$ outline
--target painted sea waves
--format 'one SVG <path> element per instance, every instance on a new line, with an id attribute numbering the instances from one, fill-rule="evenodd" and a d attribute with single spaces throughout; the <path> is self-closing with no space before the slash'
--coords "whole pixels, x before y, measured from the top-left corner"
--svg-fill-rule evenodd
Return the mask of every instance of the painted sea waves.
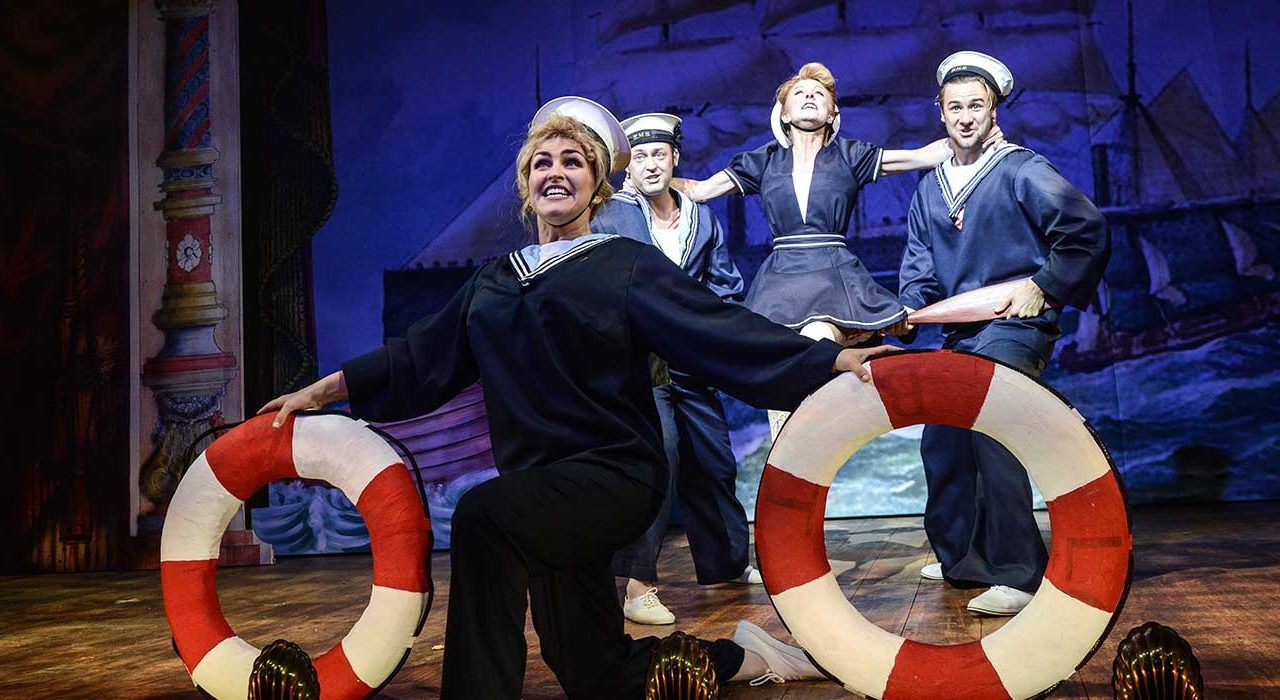
<path id="1" fill-rule="evenodd" d="M 1091 422 L 1119 467 L 1132 504 L 1168 501 L 1280 499 L 1280 432 L 1266 427 L 1280 425 L 1280 402 L 1274 400 L 1280 390 L 1280 323 L 1218 339 L 1194 348 L 1157 353 L 1093 371 L 1079 372 L 1051 364 L 1041 378 L 1065 396 Z M 896 431 L 870 442 L 845 465 L 831 487 L 826 510 L 830 516 L 907 514 L 923 512 L 925 497 L 924 475 L 919 456 L 919 427 Z M 769 444 L 768 429 L 762 413 L 730 400 L 732 437 L 739 460 L 738 493 L 749 513 L 753 512 L 757 488 Z"/>
<path id="2" fill-rule="evenodd" d="M 1258 329 L 1218 338 L 1197 347 L 1152 354 L 1092 371 L 1075 371 L 1052 363 L 1041 378 L 1065 396 L 1093 425 L 1119 467 L 1132 505 L 1152 502 L 1280 499 L 1280 431 L 1265 429 L 1280 422 L 1280 323 Z M 919 453 L 919 426 L 895 431 L 866 444 L 842 469 L 830 489 L 826 513 L 833 517 L 921 513 L 927 496 Z M 368 534 L 357 511 L 337 489 L 296 482 L 272 486 L 270 507 L 254 509 L 255 532 L 283 554 L 368 550 Z M 753 513 L 760 477 L 770 444 L 765 414 L 727 397 L 726 402 L 734 448 L 739 464 L 737 491 L 749 515 Z M 448 547 L 451 510 L 466 489 L 497 474 L 493 469 L 476 469 L 428 486 L 428 500 L 438 549 Z"/>

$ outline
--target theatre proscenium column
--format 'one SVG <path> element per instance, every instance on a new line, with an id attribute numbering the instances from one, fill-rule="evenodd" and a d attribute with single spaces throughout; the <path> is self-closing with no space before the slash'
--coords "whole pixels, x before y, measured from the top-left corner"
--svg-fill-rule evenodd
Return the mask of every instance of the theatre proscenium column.
<path id="1" fill-rule="evenodd" d="M 166 275 L 161 307 L 151 320 L 165 335 L 162 349 L 144 363 L 142 381 L 154 394 L 159 415 L 153 435 L 154 450 L 143 464 L 140 475 L 141 515 L 162 515 L 185 468 L 184 455 L 192 440 L 212 426 L 222 423 L 222 405 L 227 383 L 237 374 L 236 356 L 219 348 L 214 330 L 228 315 L 228 308 L 219 300 L 213 279 L 214 264 L 222 265 L 211 239 L 211 217 L 222 198 L 216 191 L 213 169 L 220 153 L 212 146 L 212 117 L 210 107 L 210 16 L 213 0 L 157 0 L 156 6 L 165 25 L 165 86 L 164 147 L 155 164 L 163 170 L 162 197 L 154 205 L 166 222 L 165 255 Z"/>

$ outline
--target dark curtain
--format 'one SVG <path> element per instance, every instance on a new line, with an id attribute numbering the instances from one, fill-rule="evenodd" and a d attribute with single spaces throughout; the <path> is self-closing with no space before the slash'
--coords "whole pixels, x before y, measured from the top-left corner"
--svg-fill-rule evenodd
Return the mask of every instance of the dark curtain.
<path id="1" fill-rule="evenodd" d="M 245 413 L 250 414 L 270 398 L 313 382 L 317 375 L 316 346 L 312 283 L 311 238 L 330 216 L 338 193 L 332 154 L 325 3 L 320 0 L 282 0 L 270 2 L 242 3 L 239 7 L 243 208 Z"/>
<path id="2" fill-rule="evenodd" d="M 0 541 L 0 571 L 79 571 L 116 568 L 128 529 L 129 494 L 128 453 L 129 261 L 127 67 L 128 5 L 117 0 L 49 0 L 0 4 L 0 384 L 4 394 L 2 487 L 0 491 L 0 517 L 6 525 Z"/>

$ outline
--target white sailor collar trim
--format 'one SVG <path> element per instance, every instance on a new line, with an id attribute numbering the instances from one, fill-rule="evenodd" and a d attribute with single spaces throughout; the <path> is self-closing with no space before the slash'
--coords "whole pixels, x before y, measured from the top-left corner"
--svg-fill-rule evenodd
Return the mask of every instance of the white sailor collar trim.
<path id="1" fill-rule="evenodd" d="M 681 228 L 688 227 L 681 240 L 681 252 L 679 264 L 682 268 L 686 267 L 693 250 L 697 235 L 699 222 L 699 205 L 673 188 L 671 192 L 681 213 Z M 635 203 L 640 207 L 649 226 L 649 238 L 656 246 L 657 240 L 653 234 L 653 213 L 647 197 L 636 194 Z"/>
<path id="2" fill-rule="evenodd" d="M 954 221 L 977 186 L 994 168 L 1003 158 L 1017 151 L 1029 150 L 1021 146 L 1006 142 L 983 154 L 985 160 L 967 183 L 957 192 L 952 191 L 946 172 L 946 166 L 950 158 L 936 166 L 934 170 L 935 179 L 940 189 L 942 197 L 948 208 L 948 216 Z"/>
<path id="3" fill-rule="evenodd" d="M 687 220 L 687 230 L 684 241 L 680 264 L 682 268 L 687 266 L 695 245 L 700 223 L 699 219 L 700 205 L 677 191 L 673 190 L 672 194 L 676 199 L 682 211 L 682 222 Z"/>
<path id="4" fill-rule="evenodd" d="M 602 234 L 595 233 L 585 235 L 573 240 L 572 245 L 549 256 L 543 257 L 542 245 L 532 244 L 509 254 L 508 259 L 521 286 L 529 286 L 533 280 L 561 263 L 585 253 L 594 247 L 620 237 L 614 234 Z"/>
<path id="5" fill-rule="evenodd" d="M 614 193 L 611 197 L 611 199 L 625 202 L 634 205 L 638 205 L 640 197 L 638 194 L 625 190 L 621 190 Z"/>

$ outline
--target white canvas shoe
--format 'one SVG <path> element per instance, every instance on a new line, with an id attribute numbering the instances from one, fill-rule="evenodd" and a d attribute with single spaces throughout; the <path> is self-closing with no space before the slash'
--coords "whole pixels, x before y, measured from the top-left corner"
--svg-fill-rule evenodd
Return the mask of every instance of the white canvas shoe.
<path id="1" fill-rule="evenodd" d="M 754 687 L 769 682 L 780 683 L 792 681 L 825 680 L 826 676 L 812 664 L 801 649 L 794 647 L 774 638 L 761 628 L 745 620 L 739 622 L 732 641 L 744 649 L 757 655 L 765 662 L 767 669 L 765 673 L 750 682 Z"/>
<path id="2" fill-rule="evenodd" d="M 758 585 L 763 584 L 762 576 L 758 569 L 748 564 L 746 568 L 736 581 L 745 584 Z"/>
<path id="3" fill-rule="evenodd" d="M 942 565 L 939 563 L 934 563 L 925 566 L 921 569 L 920 576 L 927 580 L 943 580 L 944 578 L 942 570 Z"/>
<path id="4" fill-rule="evenodd" d="M 624 618 L 639 624 L 652 625 L 666 625 L 675 623 L 675 615 L 657 598 L 657 588 L 651 588 L 637 598 L 625 598 L 623 606 Z"/>
<path id="5" fill-rule="evenodd" d="M 968 603 L 967 608 L 971 612 L 995 616 L 1011 616 L 1015 615 L 1027 606 L 1033 598 L 1033 594 L 1006 586 L 996 585 L 974 598 Z"/>

